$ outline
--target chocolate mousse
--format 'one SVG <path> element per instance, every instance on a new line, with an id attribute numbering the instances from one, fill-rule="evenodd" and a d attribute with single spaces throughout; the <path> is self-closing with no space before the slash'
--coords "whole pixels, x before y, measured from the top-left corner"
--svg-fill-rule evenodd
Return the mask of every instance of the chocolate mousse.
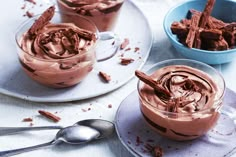
<path id="1" fill-rule="evenodd" d="M 25 72 L 33 79 L 45 85 L 58 88 L 67 87 L 74 85 L 78 83 L 91 71 L 96 60 L 95 57 L 95 46 L 97 39 L 96 34 L 92 32 L 82 29 L 78 27 L 72 23 L 52 23 L 49 21 L 53 18 L 55 7 L 50 7 L 39 17 L 29 30 L 23 33 L 19 41 L 19 45 L 21 49 L 19 54 L 20 58 L 20 62 Z"/>
<path id="2" fill-rule="evenodd" d="M 99 31 L 108 31 L 112 30 L 115 25 L 117 19 L 120 12 L 120 8 L 121 8 L 124 1 L 125 0 L 57 0 L 59 8 L 62 12 L 71 12 L 79 14 L 83 16 L 85 16 L 89 19 L 94 22 L 97 27 Z"/>
<path id="3" fill-rule="evenodd" d="M 218 89 L 217 85 L 207 73 L 191 67 L 183 65 L 170 65 L 162 68 L 156 71 L 151 75 L 149 76 L 139 71 L 136 71 L 136 75 L 143 83 L 140 82 L 139 92 L 140 98 L 140 107 L 144 117 L 150 126 L 162 135 L 175 140 L 187 140 L 194 139 L 204 134 L 216 124 L 219 116 L 218 110 L 221 105 L 221 102 L 217 102 L 218 94 Z"/>

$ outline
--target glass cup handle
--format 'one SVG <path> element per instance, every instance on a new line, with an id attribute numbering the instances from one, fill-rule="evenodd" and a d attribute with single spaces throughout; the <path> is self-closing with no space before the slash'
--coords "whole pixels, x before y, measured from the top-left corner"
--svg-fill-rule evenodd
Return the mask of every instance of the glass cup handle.
<path id="1" fill-rule="evenodd" d="M 116 33 L 109 31 L 105 31 L 107 32 L 101 32 L 97 35 L 99 36 L 98 43 L 96 49 L 96 53 L 97 61 L 99 62 L 107 60 L 113 57 L 118 51 L 121 43 L 120 39 Z"/>
<path id="2" fill-rule="evenodd" d="M 213 131 L 217 134 L 223 136 L 230 136 L 236 133 L 236 110 L 232 107 L 226 104 L 224 104 L 219 111 L 220 115 L 219 119 L 216 126 L 214 127 Z"/>

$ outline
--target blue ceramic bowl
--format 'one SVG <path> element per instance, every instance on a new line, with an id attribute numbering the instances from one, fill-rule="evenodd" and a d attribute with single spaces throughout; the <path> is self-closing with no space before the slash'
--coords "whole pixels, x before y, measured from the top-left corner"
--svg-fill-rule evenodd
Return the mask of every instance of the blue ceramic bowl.
<path id="1" fill-rule="evenodd" d="M 176 35 L 172 34 L 170 27 L 171 27 L 172 22 L 176 21 L 180 21 L 181 19 L 186 18 L 189 9 L 194 9 L 199 11 L 203 11 L 206 4 L 207 0 L 192 0 L 179 4 L 168 11 L 168 12 L 165 17 L 163 26 L 166 33 L 172 44 L 176 49 L 176 50 L 184 56 L 188 58 L 189 58 L 210 64 L 220 64 L 229 62 L 236 58 L 236 49 L 232 49 L 221 51 L 210 51 L 193 48 L 189 48 L 180 43 L 177 38 Z M 236 22 L 236 1 L 230 0 L 216 0 L 211 16 L 212 16 L 221 20 L 225 22 Z"/>

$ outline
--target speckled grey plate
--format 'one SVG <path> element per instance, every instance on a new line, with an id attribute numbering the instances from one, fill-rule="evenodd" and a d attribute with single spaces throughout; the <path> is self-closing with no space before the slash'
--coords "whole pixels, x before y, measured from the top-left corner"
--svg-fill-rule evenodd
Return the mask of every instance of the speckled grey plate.
<path id="1" fill-rule="evenodd" d="M 223 111 L 217 124 L 209 133 L 202 137 L 195 140 L 190 141 L 182 142 L 173 141 L 158 135 L 153 130 L 149 128 L 140 111 L 139 104 L 138 95 L 137 91 L 132 92 L 121 104 L 117 112 L 116 117 L 116 130 L 118 134 L 119 138 L 123 144 L 134 156 L 143 157 L 152 157 L 152 154 L 147 150 L 146 145 L 159 146 L 163 149 L 164 157 L 226 157 L 233 156 L 234 153 L 236 153 L 236 136 L 234 120 L 236 119 L 236 93 L 228 89 L 227 89 L 224 101 Z"/>
<path id="2" fill-rule="evenodd" d="M 0 14 L 1 12 L 0 20 L 2 23 L 0 26 L 0 55 L 1 53 L 0 62 L 0 93 L 28 100 L 40 102 L 62 102 L 90 98 L 104 94 L 114 90 L 128 82 L 134 75 L 134 71 L 141 68 L 144 64 L 149 54 L 152 43 L 152 33 L 146 19 L 140 10 L 129 0 L 125 1 L 115 31 L 120 36 L 121 40 L 128 38 L 131 43 L 127 46 L 132 49 L 129 51 L 121 51 L 111 59 L 106 61 L 97 63 L 94 69 L 83 82 L 71 88 L 61 89 L 54 89 L 43 86 L 33 81 L 23 72 L 17 59 L 16 46 L 14 39 L 14 32 L 17 26 L 27 18 L 22 16 L 28 10 L 36 14 L 42 12 L 53 3 L 48 0 L 44 0 L 34 5 L 30 4 L 26 1 L 7 1 L 2 5 L 0 7 Z M 120 56 L 123 52 L 125 57 L 130 57 L 135 59 L 135 61 L 127 66 L 123 66 L 119 64 L 120 60 Z M 110 75 L 113 80 L 109 83 L 103 83 L 98 76 L 98 71 L 103 71 Z M 140 48 L 139 52 L 134 52 L 135 46 Z M 9 12 L 8 8 L 14 8 L 14 12 Z M 20 9 L 27 2 L 26 9 Z"/>

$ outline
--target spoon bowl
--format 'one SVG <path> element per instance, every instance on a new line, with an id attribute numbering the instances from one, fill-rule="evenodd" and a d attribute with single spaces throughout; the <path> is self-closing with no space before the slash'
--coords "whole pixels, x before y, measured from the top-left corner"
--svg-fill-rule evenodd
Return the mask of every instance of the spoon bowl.
<path id="1" fill-rule="evenodd" d="M 114 124 L 111 122 L 106 120 L 96 119 L 90 119 L 86 120 L 83 120 L 76 123 L 73 125 L 77 125 L 88 126 L 98 131 L 99 131 L 100 135 L 98 138 L 103 138 L 113 133 L 115 128 L 114 129 Z"/>
<path id="2" fill-rule="evenodd" d="M 70 126 L 62 129 L 58 131 L 57 135 L 56 133 L 55 141 L 62 141 L 69 144 L 79 144 L 91 141 L 92 140 L 97 139 L 100 135 L 99 131 L 96 130 L 92 128 L 85 126 L 78 125 L 76 126 Z"/>

